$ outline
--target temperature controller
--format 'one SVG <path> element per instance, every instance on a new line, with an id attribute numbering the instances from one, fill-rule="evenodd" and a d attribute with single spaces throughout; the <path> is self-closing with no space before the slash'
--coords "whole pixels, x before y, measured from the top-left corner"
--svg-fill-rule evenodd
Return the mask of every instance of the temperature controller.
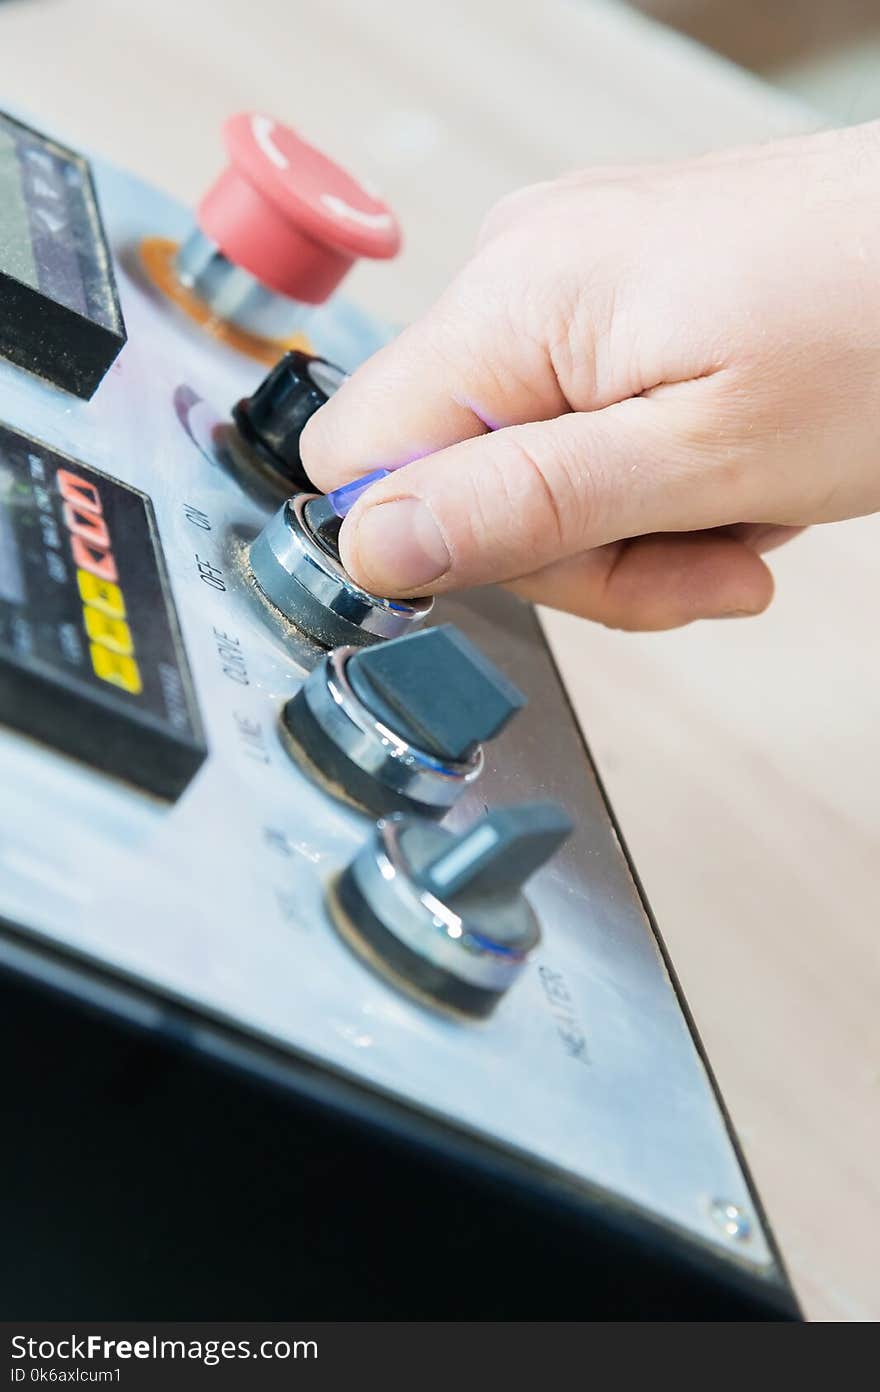
<path id="1" fill-rule="evenodd" d="M 15 432 L 0 426 L 0 721 L 159 795 L 174 799 L 206 757 L 201 726 L 174 607 L 159 550 L 152 505 L 144 493 Z"/>

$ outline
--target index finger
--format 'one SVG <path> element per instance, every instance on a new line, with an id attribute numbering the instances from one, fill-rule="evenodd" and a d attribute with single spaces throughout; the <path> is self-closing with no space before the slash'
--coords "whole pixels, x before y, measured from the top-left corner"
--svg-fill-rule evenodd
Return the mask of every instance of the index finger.
<path id="1" fill-rule="evenodd" d="M 466 277 L 455 284 L 428 313 L 370 358 L 310 420 L 300 442 L 305 469 L 316 486 L 326 492 L 377 468 L 392 469 L 498 427 L 552 418 L 569 408 L 546 351 L 539 340 L 512 331 L 509 308 L 499 287 Z"/>

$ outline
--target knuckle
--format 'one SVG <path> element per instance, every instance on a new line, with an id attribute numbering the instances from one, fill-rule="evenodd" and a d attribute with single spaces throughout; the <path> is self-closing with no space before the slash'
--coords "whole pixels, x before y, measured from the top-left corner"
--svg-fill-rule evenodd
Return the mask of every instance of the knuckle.
<path id="1" fill-rule="evenodd" d="M 572 552 L 584 530 L 584 519 L 591 511 L 591 489 L 588 473 L 581 468 L 548 428 L 500 432 L 496 437 L 500 446 L 495 462 L 495 488 L 498 506 L 503 506 L 511 519 L 517 519 L 524 539 L 534 544 L 536 564 Z"/>

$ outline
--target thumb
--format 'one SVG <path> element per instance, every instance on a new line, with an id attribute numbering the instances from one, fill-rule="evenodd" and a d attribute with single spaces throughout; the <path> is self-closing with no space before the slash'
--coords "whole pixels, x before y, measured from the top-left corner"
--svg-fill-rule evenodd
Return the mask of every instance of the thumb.
<path id="1" fill-rule="evenodd" d="M 733 465 L 728 451 L 712 448 L 713 431 L 702 427 L 710 379 L 700 379 L 651 397 L 632 398 L 606 408 L 508 428 L 458 443 L 407 465 L 367 490 L 343 524 L 340 536 L 342 558 L 350 575 L 374 592 L 398 597 L 513 580 L 580 552 L 618 539 L 662 531 L 685 531 L 721 525 L 750 515 L 745 490 L 746 474 Z"/>

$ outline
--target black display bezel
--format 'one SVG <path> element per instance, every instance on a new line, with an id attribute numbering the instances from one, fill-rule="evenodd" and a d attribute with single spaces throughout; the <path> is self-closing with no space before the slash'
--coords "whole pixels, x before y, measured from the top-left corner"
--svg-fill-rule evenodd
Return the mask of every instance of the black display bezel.
<path id="1" fill-rule="evenodd" d="M 34 454 L 57 473 L 62 466 L 98 483 L 114 497 L 124 497 L 129 512 L 123 578 L 130 581 L 129 594 L 147 582 L 150 627 L 159 634 L 156 647 L 178 678 L 183 718 L 175 729 L 154 700 L 141 701 L 94 679 L 86 670 L 68 669 L 39 651 L 25 657 L 0 640 L 0 723 L 163 798 L 176 800 L 203 762 L 207 752 L 198 704 L 165 563 L 154 510 L 149 495 L 112 475 L 0 421 L 0 447 L 6 440 L 6 466 L 16 463 L 11 452 Z M 61 596 L 77 613 L 71 578 Z M 40 618 L 40 595 L 28 600 Z M 140 549 L 135 550 L 140 530 Z"/>
<path id="2" fill-rule="evenodd" d="M 39 143 L 56 158 L 75 166 L 80 176 L 82 194 L 86 207 L 94 272 L 99 273 L 113 323 L 109 325 L 80 313 L 0 267 L 0 356 L 60 388 L 86 400 L 92 396 L 128 338 L 113 271 L 113 258 L 102 220 L 89 162 L 81 155 L 1 110 L 0 122 L 19 131 L 29 139 Z"/>

